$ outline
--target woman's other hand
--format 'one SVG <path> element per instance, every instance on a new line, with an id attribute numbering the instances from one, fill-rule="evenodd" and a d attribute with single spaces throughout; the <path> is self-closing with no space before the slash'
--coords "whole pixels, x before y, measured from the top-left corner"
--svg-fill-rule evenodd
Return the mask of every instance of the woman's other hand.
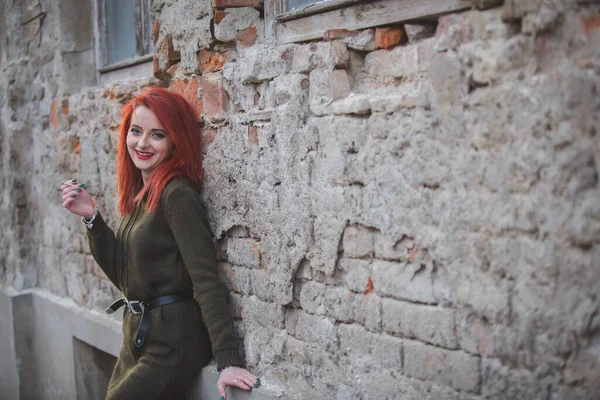
<path id="1" fill-rule="evenodd" d="M 85 189 L 85 185 L 78 183 L 77 179 L 69 179 L 61 185 L 63 207 L 75 214 L 83 217 L 89 219 L 94 215 L 95 209 L 94 203 L 90 195 Z"/>
<path id="2" fill-rule="evenodd" d="M 222 400 L 226 400 L 226 387 L 229 386 L 236 387 L 249 392 L 251 389 L 260 387 L 260 379 L 245 369 L 239 367 L 231 366 L 221 371 L 218 382 L 217 381 L 218 390 Z"/>

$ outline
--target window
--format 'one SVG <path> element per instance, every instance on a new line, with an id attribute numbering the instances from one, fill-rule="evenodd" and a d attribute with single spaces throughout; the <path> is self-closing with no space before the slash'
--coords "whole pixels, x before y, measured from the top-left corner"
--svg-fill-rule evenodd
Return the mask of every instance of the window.
<path id="1" fill-rule="evenodd" d="M 320 1 L 314 0 L 287 0 L 286 3 L 285 1 L 287 10 L 313 5 L 319 2 Z"/>
<path id="2" fill-rule="evenodd" d="M 286 17 L 301 16 L 321 12 L 325 10 L 339 7 L 354 3 L 358 3 L 360 0 L 281 0 L 281 11 L 287 14 Z"/>
<path id="3" fill-rule="evenodd" d="M 265 0 L 265 16 L 267 20 L 267 26 L 266 33 L 281 43 L 299 42 L 323 38 L 324 32 L 334 29 L 341 29 L 356 30 L 414 20 L 434 18 L 440 15 L 470 8 L 473 0 Z"/>
<path id="4" fill-rule="evenodd" d="M 98 0 L 98 20 L 100 36 L 99 57 L 101 67 L 98 71 L 105 72 L 138 64 L 150 60 L 153 49 L 153 44 L 151 38 L 152 24 L 149 12 L 149 0 Z"/>

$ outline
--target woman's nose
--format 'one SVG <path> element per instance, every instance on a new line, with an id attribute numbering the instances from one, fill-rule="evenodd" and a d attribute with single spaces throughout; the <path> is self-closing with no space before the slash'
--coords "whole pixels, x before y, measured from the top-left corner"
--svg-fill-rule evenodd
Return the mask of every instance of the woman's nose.
<path id="1" fill-rule="evenodd" d="M 138 146 L 141 147 L 146 147 L 148 144 L 148 139 L 147 135 L 143 134 L 138 142 Z"/>

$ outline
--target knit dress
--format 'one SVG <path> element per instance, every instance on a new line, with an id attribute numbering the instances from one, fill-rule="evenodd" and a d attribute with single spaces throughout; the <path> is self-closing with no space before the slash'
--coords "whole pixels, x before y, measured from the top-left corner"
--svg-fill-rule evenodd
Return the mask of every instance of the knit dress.
<path id="1" fill-rule="evenodd" d="M 167 399 L 183 399 L 185 392 L 204 366 L 215 356 L 218 368 L 228 365 L 242 365 L 232 320 L 227 302 L 228 294 L 224 285 L 218 280 L 215 249 L 205 210 L 201 204 L 199 192 L 186 180 L 171 180 L 164 189 L 158 210 L 152 213 L 145 211 L 145 201 L 138 205 L 133 213 L 123 218 L 115 235 L 99 214 L 87 234 L 93 256 L 101 268 L 128 300 L 148 301 L 165 295 L 191 295 L 195 289 L 195 300 L 182 301 L 150 310 L 150 327 L 143 345 L 137 348 L 134 343 L 141 316 L 132 314 L 125 306 L 123 313 L 123 344 L 108 387 L 106 400 Z"/>

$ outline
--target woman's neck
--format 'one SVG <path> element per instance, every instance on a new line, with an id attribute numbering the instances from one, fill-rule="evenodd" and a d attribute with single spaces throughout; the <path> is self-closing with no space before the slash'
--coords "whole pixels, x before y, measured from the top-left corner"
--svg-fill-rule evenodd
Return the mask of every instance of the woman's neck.
<path id="1" fill-rule="evenodd" d="M 149 181 L 150 177 L 151 174 L 149 173 L 143 172 L 141 173 L 142 177 L 143 185 L 145 186 L 148 181 Z"/>

